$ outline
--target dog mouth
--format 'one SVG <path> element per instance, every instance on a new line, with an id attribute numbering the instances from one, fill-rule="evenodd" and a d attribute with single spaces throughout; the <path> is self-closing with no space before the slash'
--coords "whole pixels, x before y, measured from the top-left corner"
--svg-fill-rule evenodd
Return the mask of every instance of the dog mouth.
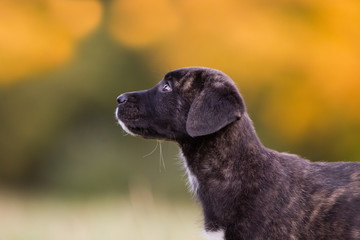
<path id="1" fill-rule="evenodd" d="M 116 107 L 115 113 L 115 117 L 118 123 L 126 133 L 127 133 L 134 136 L 141 136 L 146 137 L 152 134 L 151 130 L 143 126 L 141 126 L 141 120 L 140 116 L 136 115 L 131 115 L 127 114 L 130 112 L 122 112 L 124 111 Z"/>
<path id="2" fill-rule="evenodd" d="M 138 119 L 137 117 L 127 116 L 120 111 L 119 106 L 115 111 L 115 117 L 118 123 L 122 128 L 125 132 L 131 135 L 135 136 L 138 135 L 134 132 L 137 130 L 132 127 L 129 126 L 134 124 L 132 123 L 134 122 Z"/>
<path id="3" fill-rule="evenodd" d="M 141 121 L 141 117 L 137 115 L 138 116 L 131 116 L 124 114 L 122 114 L 122 110 L 119 110 L 119 108 L 116 108 L 115 113 L 115 117 L 118 123 L 122 128 L 125 132 L 133 136 L 140 136 L 146 138 L 157 138 L 162 137 L 153 129 L 152 129 Z"/>

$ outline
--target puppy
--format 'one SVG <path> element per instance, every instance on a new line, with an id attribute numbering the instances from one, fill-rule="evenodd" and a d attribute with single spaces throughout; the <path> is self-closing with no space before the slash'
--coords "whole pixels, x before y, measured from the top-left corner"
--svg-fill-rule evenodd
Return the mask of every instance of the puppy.
<path id="1" fill-rule="evenodd" d="M 149 90 L 122 94 L 117 99 L 118 106 L 115 115 L 123 129 L 130 134 L 152 139 L 163 139 L 177 142 L 182 152 L 190 184 L 202 207 L 204 218 L 204 227 L 209 239 L 223 240 L 306 239 L 322 240 L 339 239 L 360 239 L 360 163 L 314 163 L 294 155 L 274 151 L 263 146 L 256 134 L 242 98 L 232 80 L 222 72 L 213 69 L 198 67 L 189 67 L 168 72 L 162 80 L 153 88 Z"/>

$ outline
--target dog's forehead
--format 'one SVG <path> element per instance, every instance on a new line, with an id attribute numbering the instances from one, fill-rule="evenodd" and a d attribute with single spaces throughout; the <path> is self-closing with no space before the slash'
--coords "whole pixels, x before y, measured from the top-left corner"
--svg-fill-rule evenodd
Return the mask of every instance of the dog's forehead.
<path id="1" fill-rule="evenodd" d="M 171 71 L 165 74 L 165 75 L 164 79 L 167 80 L 175 80 L 175 81 L 179 80 L 186 75 L 189 71 L 188 71 L 184 69 L 177 69 L 172 71 Z"/>
<path id="2" fill-rule="evenodd" d="M 174 70 L 169 72 L 165 75 L 164 80 L 171 82 L 173 86 L 187 101 L 192 102 L 200 93 L 205 87 L 207 88 L 211 87 L 212 89 L 219 88 L 223 90 L 231 92 L 236 88 L 233 81 L 225 74 L 218 70 L 209 68 L 201 67 L 188 67 Z"/>
<path id="3" fill-rule="evenodd" d="M 219 70 L 203 67 L 185 67 L 187 68 L 182 68 L 171 71 L 166 74 L 164 78 L 165 80 L 172 81 L 174 85 L 184 91 L 188 90 L 190 88 L 195 88 L 203 85 L 206 81 L 210 81 L 219 84 L 224 82 L 233 81 L 226 75 Z"/>

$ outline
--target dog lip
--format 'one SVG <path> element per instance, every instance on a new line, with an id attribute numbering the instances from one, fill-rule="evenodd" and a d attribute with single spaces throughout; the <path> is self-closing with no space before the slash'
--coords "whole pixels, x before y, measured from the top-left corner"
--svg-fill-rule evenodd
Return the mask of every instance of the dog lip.
<path id="1" fill-rule="evenodd" d="M 117 107 L 115 112 L 115 116 L 117 120 L 128 121 L 133 122 L 139 120 L 139 116 L 138 115 L 134 116 L 129 116 L 126 111 L 123 110 L 125 109 L 119 109 L 121 108 Z"/>
<path id="2" fill-rule="evenodd" d="M 132 123 L 136 122 L 141 118 L 137 117 L 128 117 L 123 115 L 119 115 L 115 117 L 118 119 L 116 120 L 120 120 L 128 123 Z"/>

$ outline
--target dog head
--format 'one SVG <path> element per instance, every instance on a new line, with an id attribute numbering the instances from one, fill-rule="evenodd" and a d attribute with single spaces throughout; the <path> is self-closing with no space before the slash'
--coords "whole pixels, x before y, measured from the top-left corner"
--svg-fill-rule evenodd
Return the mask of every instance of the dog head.
<path id="1" fill-rule="evenodd" d="M 211 134 L 216 132 L 228 125 L 241 118 L 245 111 L 245 105 L 233 81 L 226 75 L 218 70 L 199 67 L 187 67 L 168 72 L 160 82 L 151 89 L 143 91 L 124 93 L 117 98 L 118 106 L 116 110 L 116 117 L 119 123 L 126 132 L 133 135 L 138 135 L 148 138 L 164 139 L 177 141 L 184 138 L 197 137 Z"/>

